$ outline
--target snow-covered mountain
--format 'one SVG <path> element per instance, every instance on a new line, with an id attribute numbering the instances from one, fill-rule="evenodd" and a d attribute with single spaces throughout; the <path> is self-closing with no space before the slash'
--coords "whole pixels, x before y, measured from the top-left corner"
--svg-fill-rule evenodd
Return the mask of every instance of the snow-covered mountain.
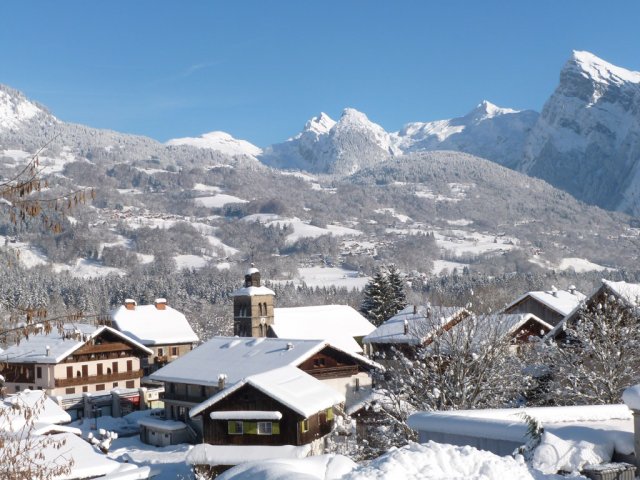
<path id="1" fill-rule="evenodd" d="M 423 123 L 417 122 L 407 124 L 396 134 L 397 146 L 403 153 L 438 150 L 454 150 L 472 154 L 480 157 L 489 159 L 508 167 L 513 167 L 519 162 L 524 143 L 538 116 L 537 112 L 531 110 L 519 111 L 507 108 L 501 108 L 485 100 L 465 116 L 457 118 Z"/>
<path id="2" fill-rule="evenodd" d="M 395 148 L 393 136 L 386 132 L 381 126 L 370 121 L 365 114 L 354 109 L 346 108 L 338 122 L 323 113 L 307 122 L 302 132 L 284 142 L 266 148 L 261 160 L 272 166 L 282 168 L 294 168 L 317 173 L 350 174 L 362 168 L 371 166 L 383 161 L 400 152 Z"/>
<path id="3" fill-rule="evenodd" d="M 215 131 L 206 133 L 199 137 L 188 137 L 172 139 L 166 142 L 167 145 L 177 146 L 178 145 L 188 145 L 200 148 L 205 148 L 215 150 L 230 155 L 245 155 L 255 157 L 259 156 L 263 152 L 260 148 L 245 140 L 237 139 L 225 132 L 219 131 Z"/>
<path id="4" fill-rule="evenodd" d="M 9 87 L 0 84 L 0 131 L 14 130 L 23 127 L 32 122 L 45 119 L 52 123 L 58 121 L 43 107 L 29 100 L 20 92 Z"/>
<path id="5" fill-rule="evenodd" d="M 583 200 L 610 209 L 617 209 L 640 214 L 640 72 L 633 72 L 613 65 L 588 52 L 575 51 L 561 72 L 559 85 L 546 104 L 526 143 L 522 162 L 517 168 L 528 174 L 539 177 Z"/>

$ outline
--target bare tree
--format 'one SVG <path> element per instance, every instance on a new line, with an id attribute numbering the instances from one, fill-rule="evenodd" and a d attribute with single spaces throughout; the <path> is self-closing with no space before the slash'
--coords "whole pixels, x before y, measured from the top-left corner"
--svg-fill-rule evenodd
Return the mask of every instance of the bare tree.
<path id="1" fill-rule="evenodd" d="M 547 365 L 551 379 L 544 399 L 546 403 L 565 404 L 607 404 L 620 402 L 623 390 L 629 386 L 640 382 L 640 336 L 638 307 L 611 296 L 600 303 L 582 310 L 574 323 L 566 325 L 560 340 L 541 350 L 541 363 Z"/>
<path id="2" fill-rule="evenodd" d="M 425 319 L 427 323 L 421 324 L 419 332 L 413 332 L 415 338 L 426 339 L 422 345 L 392 349 L 391 353 L 380 359 L 388 367 L 385 372 L 378 372 L 376 380 L 379 395 L 375 406 L 381 419 L 379 431 L 382 448 L 405 443 L 409 440 L 415 440 L 415 433 L 406 424 L 407 416 L 416 411 L 426 411 L 505 407 L 512 406 L 521 400 L 531 381 L 525 373 L 524 358 L 518 353 L 512 337 L 499 315 L 478 317 L 470 316 L 453 325 L 443 323 L 442 319 L 435 317 Z"/>

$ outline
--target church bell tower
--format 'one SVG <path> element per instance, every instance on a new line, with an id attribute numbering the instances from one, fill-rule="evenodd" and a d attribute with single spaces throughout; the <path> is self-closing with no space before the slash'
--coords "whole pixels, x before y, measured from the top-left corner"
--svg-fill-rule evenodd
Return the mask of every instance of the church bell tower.
<path id="1" fill-rule="evenodd" d="M 234 314 L 234 335 L 242 337 L 266 337 L 268 333 L 269 327 L 274 321 L 274 301 L 275 293 L 270 289 L 261 285 L 260 271 L 252 264 L 250 268 L 246 271 L 244 279 L 244 286 L 232 293 Z"/>

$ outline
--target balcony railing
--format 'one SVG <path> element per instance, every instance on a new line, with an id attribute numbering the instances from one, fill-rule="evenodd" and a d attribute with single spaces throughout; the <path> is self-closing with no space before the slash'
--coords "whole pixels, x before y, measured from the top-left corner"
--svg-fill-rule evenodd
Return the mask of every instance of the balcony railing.
<path id="1" fill-rule="evenodd" d="M 143 370 L 134 370 L 132 371 L 128 371 L 115 373 L 104 375 L 83 376 L 63 379 L 55 379 L 55 387 L 66 387 L 91 384 L 95 384 L 119 381 L 122 380 L 129 380 L 143 377 Z"/>
<path id="2" fill-rule="evenodd" d="M 347 377 L 355 375 L 358 373 L 358 367 L 354 365 L 347 365 L 349 366 L 331 367 L 320 367 L 316 368 L 306 369 L 304 372 L 314 377 L 319 379 L 328 378 L 336 378 Z"/>

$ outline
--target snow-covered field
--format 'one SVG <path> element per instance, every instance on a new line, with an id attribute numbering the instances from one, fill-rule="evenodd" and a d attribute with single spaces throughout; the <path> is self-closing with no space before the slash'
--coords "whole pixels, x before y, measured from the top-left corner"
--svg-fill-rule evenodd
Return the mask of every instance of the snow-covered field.
<path id="1" fill-rule="evenodd" d="M 228 204 L 237 203 L 247 203 L 248 201 L 232 195 L 224 194 L 218 194 L 211 196 L 198 197 L 194 201 L 197 205 L 202 206 L 206 208 L 221 208 Z"/>
<path id="2" fill-rule="evenodd" d="M 302 238 L 316 238 L 323 235 L 344 236 L 357 236 L 362 235 L 362 231 L 338 225 L 329 225 L 325 228 L 312 225 L 296 217 L 288 218 L 281 217 L 275 214 L 253 214 L 245 217 L 241 220 L 252 222 L 259 222 L 269 226 L 277 225 L 280 226 L 288 225 L 293 229 L 293 233 L 289 234 L 286 239 L 287 243 L 293 244 Z"/>
<path id="3" fill-rule="evenodd" d="M 575 272 L 580 273 L 592 271 L 600 271 L 611 270 L 610 268 L 594 263 L 586 259 L 571 257 L 563 258 L 559 263 L 555 264 L 535 256 L 528 261 L 547 269 L 562 270 L 566 270 L 573 269 Z"/>
<path id="4" fill-rule="evenodd" d="M 298 269 L 298 276 L 292 283 L 297 284 L 305 283 L 310 287 L 329 287 L 334 286 L 339 288 L 344 287 L 350 290 L 354 289 L 362 290 L 370 278 L 359 276 L 358 272 L 335 267 L 307 267 Z"/>

